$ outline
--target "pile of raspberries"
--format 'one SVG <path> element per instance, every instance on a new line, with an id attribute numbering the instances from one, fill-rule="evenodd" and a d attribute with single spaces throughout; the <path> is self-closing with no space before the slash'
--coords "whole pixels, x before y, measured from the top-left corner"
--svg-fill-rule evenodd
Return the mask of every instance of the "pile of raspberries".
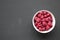
<path id="1" fill-rule="evenodd" d="M 42 12 L 38 12 L 34 18 L 34 23 L 37 29 L 41 31 L 45 31 L 49 30 L 52 26 L 52 20 L 53 22 L 51 14 L 49 12 L 43 11 Z"/>

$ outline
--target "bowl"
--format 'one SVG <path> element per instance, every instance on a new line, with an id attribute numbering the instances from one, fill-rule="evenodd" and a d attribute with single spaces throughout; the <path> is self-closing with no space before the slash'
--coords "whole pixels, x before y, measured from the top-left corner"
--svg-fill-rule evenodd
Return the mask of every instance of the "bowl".
<path id="1" fill-rule="evenodd" d="M 39 10 L 39 11 L 35 13 L 32 19 L 32 23 L 35 30 L 40 33 L 48 33 L 52 31 L 55 27 L 55 25 L 56 21 L 54 16 L 53 13 L 49 12 L 51 11 L 45 10 Z M 40 12 L 43 12 L 41 11 L 45 11 L 51 14 L 53 22 L 52 20 L 52 27 L 48 30 L 44 31 L 40 31 L 39 28 L 38 30 L 34 23 L 34 19 L 36 15 Z"/>

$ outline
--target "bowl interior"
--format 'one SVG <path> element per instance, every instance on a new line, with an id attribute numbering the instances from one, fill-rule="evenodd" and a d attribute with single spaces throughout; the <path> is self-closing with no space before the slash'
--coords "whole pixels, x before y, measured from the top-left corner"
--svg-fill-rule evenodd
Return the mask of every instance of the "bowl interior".
<path id="1" fill-rule="evenodd" d="M 37 31 L 41 33 L 47 33 L 53 30 L 55 26 L 55 21 L 56 23 L 54 15 L 49 11 L 47 10 L 41 10 L 37 12 L 34 14 L 32 21 L 33 25 L 33 26 L 35 29 Z M 52 26 L 49 30 L 45 31 L 41 31 L 38 29 L 36 27 L 34 23 L 34 19 L 36 15 L 40 12 L 43 12 L 41 11 L 45 11 L 51 14 L 53 22 L 52 20 Z"/>

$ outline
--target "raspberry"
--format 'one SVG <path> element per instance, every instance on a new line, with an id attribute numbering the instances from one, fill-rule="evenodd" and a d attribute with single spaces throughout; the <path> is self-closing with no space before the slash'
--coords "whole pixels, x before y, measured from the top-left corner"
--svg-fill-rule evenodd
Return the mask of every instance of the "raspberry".
<path id="1" fill-rule="evenodd" d="M 48 21 L 49 19 L 52 23 L 52 18 L 50 17 L 48 17 Z"/>
<path id="2" fill-rule="evenodd" d="M 41 13 L 40 14 L 39 12 L 38 17 L 41 17 Z"/>
<path id="3" fill-rule="evenodd" d="M 37 29 L 39 29 L 39 27 L 40 26 L 36 25 Z"/>
<path id="4" fill-rule="evenodd" d="M 49 12 L 48 14 L 45 15 L 50 16 Z"/>
<path id="5" fill-rule="evenodd" d="M 51 29 L 50 28 L 47 24 L 46 29 L 47 30 Z"/>
<path id="6" fill-rule="evenodd" d="M 41 19 L 37 17 L 34 18 L 36 22 L 40 22 Z"/>
<path id="7" fill-rule="evenodd" d="M 44 15 L 44 11 L 43 12 L 42 10 L 41 15 Z"/>
<path id="8" fill-rule="evenodd" d="M 42 21 L 45 21 L 45 18 L 43 18 Z"/>
<path id="9" fill-rule="evenodd" d="M 38 28 L 40 29 L 38 30 L 43 31 L 41 27 Z"/>
<path id="10" fill-rule="evenodd" d="M 39 26 L 41 26 L 41 24 L 39 23 L 36 24 Z"/>
<path id="11" fill-rule="evenodd" d="M 34 20 L 35 20 L 39 17 L 35 17 Z"/>
<path id="12" fill-rule="evenodd" d="M 49 20 L 48 24 L 51 28 L 52 24 Z"/>
<path id="13" fill-rule="evenodd" d="M 48 14 L 46 13 L 49 13 L 44 11 L 44 15 Z"/>
<path id="14" fill-rule="evenodd" d="M 42 22 L 42 25 L 45 26 L 47 25 L 47 22 Z"/>
<path id="15" fill-rule="evenodd" d="M 45 27 L 43 27 L 42 30 L 45 31 Z"/>
<path id="16" fill-rule="evenodd" d="M 44 31 L 45 29 L 45 27 L 41 28 L 43 27 L 39 27 L 40 32 L 41 31 Z"/>
<path id="17" fill-rule="evenodd" d="M 45 21 L 49 21 L 49 19 L 47 18 L 45 18 Z"/>
<path id="18" fill-rule="evenodd" d="M 40 18 L 43 19 L 44 17 L 42 14 Z"/>
<path id="19" fill-rule="evenodd" d="M 48 15 L 44 15 L 44 18 L 48 17 L 46 16 Z"/>
<path id="20" fill-rule="evenodd" d="M 38 28 L 39 28 L 38 23 L 39 22 L 35 22 L 35 26 Z"/>

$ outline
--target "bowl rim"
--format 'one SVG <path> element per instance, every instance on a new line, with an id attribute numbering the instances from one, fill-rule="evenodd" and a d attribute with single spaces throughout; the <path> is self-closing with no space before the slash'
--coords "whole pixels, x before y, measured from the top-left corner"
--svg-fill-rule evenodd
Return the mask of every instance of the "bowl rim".
<path id="1" fill-rule="evenodd" d="M 54 29 L 56 23 L 55 16 L 53 15 L 54 14 L 47 10 L 40 10 L 38 11 L 34 14 L 34 15 L 32 19 L 32 22 L 34 29 L 40 33 L 48 33 Z M 34 19 L 36 15 L 40 12 L 42 11 L 45 11 L 51 14 L 53 20 L 52 24 L 52 28 L 48 29 L 50 30 L 45 31 L 41 31 L 38 29 L 36 27 L 34 23 Z"/>

